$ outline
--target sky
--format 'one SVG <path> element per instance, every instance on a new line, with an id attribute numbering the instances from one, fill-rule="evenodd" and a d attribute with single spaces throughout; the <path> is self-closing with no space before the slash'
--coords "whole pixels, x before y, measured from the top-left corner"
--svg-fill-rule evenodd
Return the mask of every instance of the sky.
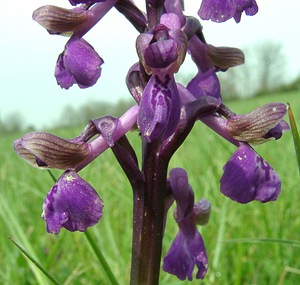
<path id="1" fill-rule="evenodd" d="M 68 38 L 55 35 L 49 35 L 39 24 L 32 20 L 32 14 L 34 10 L 43 5 L 50 4 L 68 8 L 72 7 L 67 0 L 11 0 L 9 4 L 1 7 L 0 14 L 0 29 L 1 33 L 0 58 L 1 65 L 0 72 L 0 121 L 11 115 L 20 116 L 24 119 L 25 125 L 30 125 L 40 130 L 56 123 L 64 107 L 68 105 L 76 109 L 84 103 L 100 101 L 116 102 L 121 99 L 126 99 L 130 97 L 125 82 L 125 77 L 130 66 L 137 61 L 135 49 L 135 40 L 138 34 L 122 15 L 113 9 L 90 31 L 84 37 L 96 50 L 105 62 L 102 66 L 102 74 L 96 85 L 87 89 L 81 89 L 75 85 L 68 90 L 63 90 L 57 85 L 54 75 L 55 64 L 58 56 L 63 50 Z M 213 23 L 209 21 L 201 21 L 207 42 L 216 46 L 229 46 L 243 48 L 268 40 L 281 43 L 287 56 L 287 75 L 291 80 L 300 75 L 299 29 L 300 25 L 300 0 L 257 0 L 259 11 L 254 17 L 243 15 L 240 23 L 236 24 L 233 19 L 223 23 Z M 200 6 L 201 0 L 186 1 L 186 15 L 197 16 L 197 12 Z M 183 72 L 187 72 L 193 67 L 187 63 L 183 68 Z M 143 7 L 144 0 L 138 0 L 134 2 Z"/>

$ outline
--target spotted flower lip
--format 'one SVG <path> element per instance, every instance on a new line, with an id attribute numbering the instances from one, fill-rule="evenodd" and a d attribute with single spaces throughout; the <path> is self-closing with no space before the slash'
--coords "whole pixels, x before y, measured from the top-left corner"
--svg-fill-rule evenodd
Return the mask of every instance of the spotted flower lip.
<path id="1" fill-rule="evenodd" d="M 258 11 L 258 7 L 255 0 L 221 0 L 223 1 L 217 0 L 203 0 L 199 9 L 198 14 L 202 20 L 211 20 L 215 22 L 225 22 L 231 18 L 235 18 L 234 19 L 237 23 L 240 22 L 242 13 L 245 11 L 246 15 L 250 15 L 251 16 L 255 15 Z"/>
<path id="2" fill-rule="evenodd" d="M 262 158 L 247 144 L 241 143 L 237 150 L 225 165 L 224 168 L 224 172 L 220 182 L 221 184 L 221 191 L 223 194 L 231 199 L 240 203 L 248 203 L 254 200 L 257 200 L 263 203 L 276 200 L 280 194 L 281 188 L 281 183 L 280 179 L 272 167 Z"/>
<path id="3" fill-rule="evenodd" d="M 157 139 L 161 139 L 163 140 L 170 136 L 175 130 L 179 120 L 180 114 L 180 99 L 174 77 L 168 74 L 164 75 L 153 74 L 145 88 L 140 104 L 140 109 L 137 122 L 142 135 L 146 140 L 150 142 Z"/>
<path id="4" fill-rule="evenodd" d="M 97 81 L 101 74 L 101 66 L 104 61 L 98 54 L 92 46 L 82 38 L 76 39 L 70 39 L 66 44 L 64 52 L 59 55 L 56 66 L 55 71 L 55 75 L 58 85 L 65 89 L 69 89 L 72 85 L 76 83 L 81 88 L 85 88 L 93 86 Z"/>
<path id="5" fill-rule="evenodd" d="M 42 218 L 45 220 L 47 228 L 47 232 L 55 234 L 59 233 L 61 228 L 63 227 L 70 231 L 85 231 L 87 228 L 97 224 L 102 215 L 103 206 L 102 201 L 97 193 L 89 183 L 84 180 L 73 170 L 68 170 L 62 174 L 62 175 L 48 193 L 43 205 L 43 209 Z"/>

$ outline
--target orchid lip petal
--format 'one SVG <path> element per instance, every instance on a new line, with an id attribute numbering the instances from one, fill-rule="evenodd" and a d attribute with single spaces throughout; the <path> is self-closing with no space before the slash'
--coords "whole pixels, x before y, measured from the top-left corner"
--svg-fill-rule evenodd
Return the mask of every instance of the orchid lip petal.
<path id="1" fill-rule="evenodd" d="M 44 202 L 42 217 L 46 221 L 47 231 L 50 233 L 58 234 L 61 228 L 63 227 L 70 231 L 84 231 L 88 228 L 96 224 L 102 216 L 102 207 L 103 209 L 102 201 L 95 190 L 73 170 L 69 170 L 64 172 L 49 192 Z"/>
<path id="2" fill-rule="evenodd" d="M 248 203 L 254 200 L 257 200 L 263 203 L 276 200 L 280 194 L 281 188 L 281 183 L 280 179 L 272 167 L 265 161 L 247 144 L 241 144 L 237 150 L 229 160 L 224 167 L 224 173 L 221 179 L 221 192 L 231 199 L 240 203 Z"/>
<path id="3" fill-rule="evenodd" d="M 63 88 L 67 89 L 71 87 L 76 82 L 80 88 L 87 88 L 92 86 L 96 83 L 99 78 L 101 74 L 101 66 L 104 61 L 98 54 L 91 45 L 82 38 L 76 39 L 70 39 L 67 43 L 64 51 L 58 58 L 55 71 L 55 76 L 58 84 Z"/>

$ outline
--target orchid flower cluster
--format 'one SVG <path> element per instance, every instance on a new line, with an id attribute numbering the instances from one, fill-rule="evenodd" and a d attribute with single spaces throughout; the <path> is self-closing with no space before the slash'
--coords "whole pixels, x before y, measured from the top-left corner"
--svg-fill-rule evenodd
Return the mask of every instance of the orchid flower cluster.
<path id="1" fill-rule="evenodd" d="M 136 42 L 138 61 L 129 69 L 126 79 L 127 88 L 137 103 L 118 118 L 106 116 L 90 121 L 77 138 L 64 139 L 45 132 L 30 132 L 14 142 L 15 152 L 30 164 L 41 169 L 56 168 L 64 171 L 45 198 L 42 215 L 49 233 L 58 234 L 62 228 L 72 231 L 84 231 L 98 223 L 103 213 L 103 202 L 94 188 L 77 173 L 105 151 L 110 148 L 129 180 L 134 195 L 132 251 L 131 284 L 158 284 L 162 251 L 162 241 L 164 234 L 167 213 L 172 204 L 176 203 L 174 217 L 178 227 L 178 232 L 163 261 L 162 267 L 164 271 L 177 276 L 181 280 L 204 277 L 208 269 L 208 261 L 203 239 L 198 229 L 198 225 L 205 225 L 209 219 L 211 204 L 205 198 L 195 202 L 193 189 L 189 183 L 187 172 L 181 168 L 168 169 L 170 159 L 189 134 L 196 122 L 202 122 L 237 148 L 224 167 L 224 173 L 220 180 L 220 191 L 231 199 L 240 203 L 248 203 L 256 199 L 263 203 L 276 200 L 281 190 L 281 181 L 273 168 L 253 149 L 253 145 L 280 138 L 283 132 L 290 128 L 283 118 L 287 110 L 286 104 L 272 103 L 260 107 L 245 115 L 234 114 L 223 102 L 217 72 L 223 72 L 244 62 L 244 55 L 240 49 L 228 47 L 216 47 L 206 42 L 199 19 L 184 14 L 183 0 L 145 0 L 145 11 L 140 10 L 132 0 L 68 0 L 75 7 L 67 9 L 49 5 L 41 7 L 33 13 L 33 18 L 50 33 L 69 36 L 63 52 L 59 55 L 55 69 L 57 84 L 66 90 L 76 83 L 81 89 L 93 86 L 100 77 L 103 60 L 89 43 L 82 37 L 114 7 L 123 14 L 139 33 Z M 198 13 L 201 19 L 223 22 L 232 18 L 239 23 L 243 12 L 253 16 L 258 10 L 255 0 L 203 0 Z M 197 72 L 186 86 L 176 82 L 174 75 L 178 72 L 186 56 L 190 56 L 197 67 Z M 140 168 L 136 153 L 125 134 L 137 125 L 142 141 L 142 159 Z M 195 266 L 198 271 L 193 275 Z"/>

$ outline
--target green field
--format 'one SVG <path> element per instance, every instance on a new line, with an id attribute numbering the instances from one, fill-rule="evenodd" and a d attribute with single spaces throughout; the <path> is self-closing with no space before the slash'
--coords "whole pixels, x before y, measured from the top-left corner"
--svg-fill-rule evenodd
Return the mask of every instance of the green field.
<path id="1" fill-rule="evenodd" d="M 235 148 L 199 122 L 171 162 L 171 167 L 182 167 L 186 169 L 197 200 L 204 196 L 212 202 L 211 218 L 208 225 L 200 229 L 204 239 L 209 259 L 209 270 L 204 281 L 180 282 L 177 278 L 161 272 L 161 284 L 166 285 L 184 284 L 245 285 L 277 285 L 292 285 L 299 284 L 300 278 L 300 197 L 299 176 L 291 133 L 286 133 L 282 139 L 259 146 L 255 148 L 275 169 L 282 180 L 282 192 L 277 202 L 263 204 L 257 202 L 241 205 L 231 201 L 219 192 L 219 180 L 222 174 L 222 167 L 233 153 Z M 44 222 L 40 217 L 42 204 L 46 194 L 53 184 L 48 172 L 32 168 L 15 154 L 12 147 L 13 140 L 24 134 L 0 137 L 0 280 L 0 284 L 52 284 L 32 263 L 25 258 L 19 250 L 7 237 L 11 237 L 23 246 L 49 272 L 62 284 L 109 284 L 84 233 L 69 233 L 64 228 L 58 236 L 49 235 L 46 231 Z M 96 240 L 121 285 L 129 283 L 131 244 L 131 235 L 132 197 L 129 183 L 109 150 L 81 172 L 81 176 L 87 180 L 97 190 L 104 202 L 104 214 L 98 225 L 88 231 Z M 244 113 L 270 101 L 290 102 L 299 127 L 300 125 L 300 95 L 295 92 L 228 102 L 229 107 L 238 113 Z M 170 212 L 167 224 L 163 246 L 165 254 L 178 230 Z M 55 134 L 67 138 L 76 137 L 82 128 L 76 128 L 68 130 L 55 130 Z M 140 144 L 137 132 L 131 132 L 128 136 L 132 144 L 138 148 Z M 59 176 L 60 171 L 54 171 L 55 176 Z"/>

